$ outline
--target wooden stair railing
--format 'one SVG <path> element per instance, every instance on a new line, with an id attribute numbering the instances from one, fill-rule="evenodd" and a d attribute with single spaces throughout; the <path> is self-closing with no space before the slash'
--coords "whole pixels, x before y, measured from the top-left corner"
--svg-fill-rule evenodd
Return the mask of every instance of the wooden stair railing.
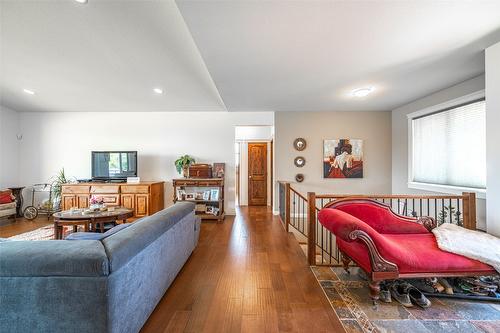
<path id="1" fill-rule="evenodd" d="M 460 195 L 388 195 L 380 194 L 368 195 L 346 194 L 318 194 L 309 191 L 306 198 L 290 186 L 289 182 L 279 182 L 279 204 L 280 218 L 286 231 L 293 231 L 301 237 L 307 237 L 307 257 L 310 265 L 341 266 L 340 254 L 335 242 L 335 236 L 328 230 L 321 225 L 317 219 L 317 212 L 330 202 L 341 199 L 350 198 L 366 198 L 376 200 L 388 205 L 398 214 L 417 217 L 428 216 L 433 217 L 439 224 L 446 223 L 455 223 L 472 230 L 476 230 L 476 193 L 464 192 Z"/>

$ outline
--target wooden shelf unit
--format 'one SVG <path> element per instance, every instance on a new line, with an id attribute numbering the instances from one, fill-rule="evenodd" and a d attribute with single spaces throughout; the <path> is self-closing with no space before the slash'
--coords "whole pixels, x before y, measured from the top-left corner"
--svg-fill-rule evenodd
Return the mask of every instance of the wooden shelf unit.
<path id="1" fill-rule="evenodd" d="M 214 215 L 206 213 L 196 212 L 197 215 L 203 220 L 217 220 L 218 222 L 222 222 L 225 216 L 224 207 L 224 178 L 202 178 L 198 179 L 194 178 L 182 178 L 180 179 L 173 179 L 173 202 L 182 201 L 188 201 L 196 203 L 205 203 L 211 206 L 217 207 L 219 211 L 218 215 Z M 207 190 L 217 188 L 219 189 L 218 200 L 209 200 L 195 199 L 191 200 L 183 199 L 179 199 L 177 194 L 179 189 L 183 190 L 187 193 L 191 193 L 202 192 L 200 191 L 196 191 L 197 188 L 206 188 Z"/>

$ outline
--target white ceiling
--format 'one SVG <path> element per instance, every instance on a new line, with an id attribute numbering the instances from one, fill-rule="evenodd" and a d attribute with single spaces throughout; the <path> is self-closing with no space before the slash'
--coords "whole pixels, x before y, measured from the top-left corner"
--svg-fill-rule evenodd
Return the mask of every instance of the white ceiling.
<path id="1" fill-rule="evenodd" d="M 381 1 L 200 1 L 176 0 L 211 75 L 229 111 L 252 110 L 294 111 L 369 110 L 389 110 L 406 103 L 484 72 L 484 48 L 500 40 L 500 1 Z M 372 86 L 376 89 L 372 95 L 361 100 L 352 98 L 349 94 L 354 88 Z"/>
<path id="2" fill-rule="evenodd" d="M 435 91 L 449 86 L 484 72 L 484 48 L 500 40 L 500 1 L 382 1 L 192 1 L 184 0 L 128 1 L 91 0 L 84 6 L 72 0 L 46 1 L 0 1 L 0 104 L 21 111 L 225 111 L 389 110 Z M 375 86 L 375 92 L 367 98 L 356 99 L 349 96 L 350 90 L 366 86 Z M 165 94 L 156 96 L 151 90 L 156 87 L 164 88 Z M 34 96 L 23 93 L 23 87 L 36 91 Z"/>
<path id="3" fill-rule="evenodd" d="M 24 1 L 0 1 L 0 29 L 0 103 L 19 111 L 224 111 L 225 108 L 175 3 L 171 1 L 121 1 L 91 0 L 84 6 L 72 0 L 46 1 Z M 156 87 L 163 87 L 164 95 L 156 95 L 152 89 Z M 23 93 L 23 87 L 33 90 L 37 93 L 32 96 Z"/>

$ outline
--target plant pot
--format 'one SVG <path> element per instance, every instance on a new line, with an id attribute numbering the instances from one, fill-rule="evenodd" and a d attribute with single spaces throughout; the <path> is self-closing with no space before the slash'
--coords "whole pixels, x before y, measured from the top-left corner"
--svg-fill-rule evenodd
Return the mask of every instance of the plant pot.
<path id="1" fill-rule="evenodd" d="M 184 178 L 188 178 L 188 176 L 189 166 L 184 166 L 183 169 L 183 174 Z"/>

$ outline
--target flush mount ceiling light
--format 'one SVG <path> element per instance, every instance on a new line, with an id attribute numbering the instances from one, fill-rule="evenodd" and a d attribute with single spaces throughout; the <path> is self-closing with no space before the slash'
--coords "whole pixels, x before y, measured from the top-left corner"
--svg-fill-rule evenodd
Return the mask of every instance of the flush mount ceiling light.
<path id="1" fill-rule="evenodd" d="M 153 91 L 157 94 L 163 94 L 163 89 L 159 88 L 154 88 Z"/>
<path id="2" fill-rule="evenodd" d="M 89 1 L 87 0 L 74 0 L 77 2 L 81 4 L 85 4 Z"/>
<path id="3" fill-rule="evenodd" d="M 28 89 L 23 89 L 23 91 L 27 94 L 33 95 L 36 93 L 32 90 Z"/>
<path id="4" fill-rule="evenodd" d="M 374 88 L 372 87 L 364 87 L 366 88 L 361 88 L 353 90 L 351 93 L 352 96 L 357 97 L 365 97 L 374 91 Z"/>

